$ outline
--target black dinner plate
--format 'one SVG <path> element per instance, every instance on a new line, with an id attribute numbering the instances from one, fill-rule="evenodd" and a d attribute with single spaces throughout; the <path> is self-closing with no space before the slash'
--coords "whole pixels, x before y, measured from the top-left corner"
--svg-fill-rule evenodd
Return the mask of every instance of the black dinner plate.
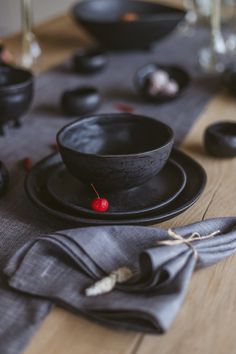
<path id="1" fill-rule="evenodd" d="M 195 203 L 203 192 L 206 182 L 206 174 L 203 168 L 197 162 L 187 155 L 179 150 L 174 149 L 171 155 L 171 159 L 178 163 L 185 171 L 187 178 L 186 186 L 180 195 L 172 202 L 163 208 L 153 211 L 142 217 L 134 217 L 125 219 L 117 220 L 111 218 L 105 219 L 98 219 L 94 217 L 84 217 L 78 212 L 73 211 L 63 207 L 50 196 L 47 190 L 46 183 L 48 178 L 58 165 L 61 164 L 61 159 L 58 153 L 49 156 L 42 160 L 31 169 L 28 174 L 25 181 L 25 189 L 28 196 L 33 203 L 50 214 L 62 219 L 78 225 L 116 225 L 120 224 L 127 225 L 146 225 L 158 223 L 174 217 L 183 212 Z"/>
<path id="2" fill-rule="evenodd" d="M 181 193 L 185 186 L 187 177 L 182 167 L 170 159 L 159 174 L 141 186 L 123 191 L 103 193 L 102 197 L 106 198 L 109 202 L 109 211 L 105 213 L 98 212 L 91 210 L 91 202 L 96 196 L 91 186 L 86 186 L 70 174 L 63 163 L 57 166 L 48 179 L 46 185 L 50 195 L 63 206 L 70 209 L 85 215 L 105 219 L 109 217 L 120 218 L 135 217 L 158 209 L 168 204 L 176 198 Z"/>

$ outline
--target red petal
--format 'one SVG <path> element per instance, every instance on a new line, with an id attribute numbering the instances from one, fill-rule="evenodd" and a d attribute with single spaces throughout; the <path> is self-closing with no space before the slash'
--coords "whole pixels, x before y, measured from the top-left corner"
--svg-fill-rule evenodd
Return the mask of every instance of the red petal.
<path id="1" fill-rule="evenodd" d="M 131 106 L 127 104 L 121 103 L 114 103 L 113 105 L 115 109 L 116 109 L 122 112 L 128 113 L 132 113 L 134 112 L 134 108 Z"/>

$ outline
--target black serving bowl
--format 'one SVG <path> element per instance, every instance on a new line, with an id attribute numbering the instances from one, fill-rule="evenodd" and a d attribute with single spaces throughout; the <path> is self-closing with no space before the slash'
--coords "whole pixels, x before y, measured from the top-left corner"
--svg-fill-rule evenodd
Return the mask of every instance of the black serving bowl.
<path id="1" fill-rule="evenodd" d="M 111 191 L 127 189 L 143 184 L 157 174 L 163 167 L 167 161 L 171 151 L 174 139 L 172 129 L 165 124 L 151 118 L 144 116 L 120 113 L 115 114 L 103 114 L 86 117 L 68 125 L 61 129 L 57 136 L 57 141 L 62 158 L 67 168 L 72 175 L 87 185 L 92 184 L 100 191 Z"/>
<path id="2" fill-rule="evenodd" d="M 31 72 L 21 69 L 13 67 L 4 66 L 0 66 L 0 133 L 3 134 L 3 128 L 6 123 L 13 120 L 15 126 L 20 126 L 20 117 L 28 110 L 32 100 L 33 96 L 33 76 Z"/>
<path id="3" fill-rule="evenodd" d="M 76 89 L 72 90 L 65 91 L 62 95 L 61 100 L 61 105 L 63 110 L 66 115 L 73 116 L 82 115 L 90 113 L 94 111 L 98 108 L 101 103 L 101 96 L 97 89 L 94 87 L 89 87 L 85 86 L 87 87 L 80 87 Z"/>
<path id="4" fill-rule="evenodd" d="M 108 61 L 108 59 L 105 51 L 99 48 L 90 48 L 86 49 L 81 49 L 74 55 L 73 60 L 73 64 L 75 72 L 85 74 L 92 74 L 101 71 L 107 65 Z"/>
<path id="5" fill-rule="evenodd" d="M 236 157 L 236 122 L 232 122 L 219 122 L 208 126 L 205 132 L 204 137 L 204 143 L 206 151 L 211 155 L 218 157 Z"/>
<path id="6" fill-rule="evenodd" d="M 99 43 L 103 48 L 107 48 L 115 50 L 122 50 L 147 49 L 154 43 L 161 39 L 173 31 L 178 24 L 185 16 L 185 12 L 176 8 L 157 4 L 151 2 L 130 0 L 89 0 L 77 3 L 72 9 L 73 15 L 77 23 L 85 28 Z M 131 13 L 139 17 L 134 21 L 126 21 L 122 20 L 122 15 Z"/>
<path id="7" fill-rule="evenodd" d="M 140 68 L 136 73 L 134 77 L 134 83 L 138 92 L 144 99 L 154 103 L 158 103 L 167 102 L 176 98 L 183 94 L 183 93 L 188 86 L 190 81 L 190 76 L 185 70 L 178 66 L 172 65 L 161 65 L 153 63 L 149 63 Z M 148 88 L 150 81 L 150 75 L 158 70 L 163 70 L 168 74 L 170 78 L 176 81 L 179 86 L 178 92 L 174 95 L 170 95 L 160 94 L 153 96 L 148 92 Z"/>

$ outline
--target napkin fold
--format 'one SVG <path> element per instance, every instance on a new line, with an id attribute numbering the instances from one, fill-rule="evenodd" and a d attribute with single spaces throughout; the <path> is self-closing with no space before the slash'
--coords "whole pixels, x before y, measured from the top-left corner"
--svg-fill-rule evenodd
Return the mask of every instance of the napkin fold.
<path id="1" fill-rule="evenodd" d="M 205 239 L 196 239 L 191 242 L 191 247 L 185 243 L 166 245 L 161 245 L 160 241 L 172 239 L 166 230 L 159 228 L 136 226 L 112 226 L 79 228 L 61 231 L 35 238 L 19 249 L 10 260 L 5 269 L 11 287 L 19 291 L 45 298 L 76 313 L 79 313 L 94 320 L 109 326 L 151 333 L 163 333 L 168 330 L 179 310 L 186 294 L 191 277 L 194 269 L 209 266 L 232 254 L 236 251 L 236 217 L 211 219 L 174 229 L 176 233 L 186 238 L 196 232 L 202 236 L 209 235 L 220 229 L 219 234 Z M 86 296 L 85 290 L 97 281 L 120 267 L 129 267 L 135 275 L 124 284 L 119 284 L 110 292 L 96 296 Z"/>

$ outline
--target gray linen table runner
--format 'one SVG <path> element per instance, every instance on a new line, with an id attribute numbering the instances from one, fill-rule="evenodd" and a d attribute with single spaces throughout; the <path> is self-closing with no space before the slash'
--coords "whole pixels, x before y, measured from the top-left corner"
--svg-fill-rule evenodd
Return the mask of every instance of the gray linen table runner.
<path id="1" fill-rule="evenodd" d="M 197 239 L 191 242 L 192 248 L 185 243 L 174 245 L 158 245 L 161 240 L 170 239 L 166 230 L 159 228 L 132 226 L 112 226 L 81 228 L 61 231 L 35 238 L 19 249 L 9 262 L 5 270 L 11 287 L 29 294 L 40 296 L 60 305 L 74 312 L 78 312 L 95 320 L 110 326 L 153 333 L 162 333 L 169 329 L 184 299 L 193 270 L 211 265 L 234 253 L 236 249 L 236 218 L 217 218 L 196 223 L 175 229 L 176 233 L 185 237 L 197 232 L 203 237 L 218 231 L 220 234 L 204 239 Z M 89 297 L 85 295 L 85 289 L 94 282 L 122 266 L 126 266 L 133 270 L 135 275 L 128 282 L 118 286 L 110 292 L 105 294 Z"/>
<path id="2" fill-rule="evenodd" d="M 30 240 L 35 239 L 38 235 L 72 226 L 62 221 L 57 220 L 34 207 L 28 200 L 24 191 L 24 180 L 25 174 L 19 161 L 28 155 L 35 162 L 50 153 L 50 144 L 54 143 L 57 131 L 69 121 L 61 112 L 59 102 L 63 91 L 79 85 L 94 85 L 99 88 L 104 98 L 99 113 L 106 112 L 115 112 L 114 103 L 121 102 L 131 104 L 137 114 L 146 114 L 170 124 L 174 131 L 177 145 L 181 142 L 210 99 L 219 88 L 219 80 L 213 77 L 209 77 L 200 72 L 197 63 L 197 55 L 199 48 L 203 46 L 207 38 L 204 33 L 197 32 L 195 38 L 183 38 L 173 35 L 158 44 L 155 52 L 115 53 L 109 55 L 109 64 L 105 71 L 93 76 L 74 75 L 68 62 L 36 78 L 35 87 L 35 100 L 31 111 L 24 120 L 24 126 L 20 129 L 11 129 L 5 136 L 0 138 L 0 159 L 4 161 L 10 171 L 11 177 L 10 191 L 0 199 L 0 322 L 0 354 L 18 354 L 22 351 L 42 320 L 51 308 L 48 301 L 35 298 L 12 291 L 9 287 L 3 272 L 4 267 L 16 250 Z M 176 100 L 159 106 L 142 101 L 136 93 L 133 83 L 133 75 L 139 67 L 150 62 L 173 63 L 182 65 L 192 75 L 192 81 L 185 94 Z"/>

